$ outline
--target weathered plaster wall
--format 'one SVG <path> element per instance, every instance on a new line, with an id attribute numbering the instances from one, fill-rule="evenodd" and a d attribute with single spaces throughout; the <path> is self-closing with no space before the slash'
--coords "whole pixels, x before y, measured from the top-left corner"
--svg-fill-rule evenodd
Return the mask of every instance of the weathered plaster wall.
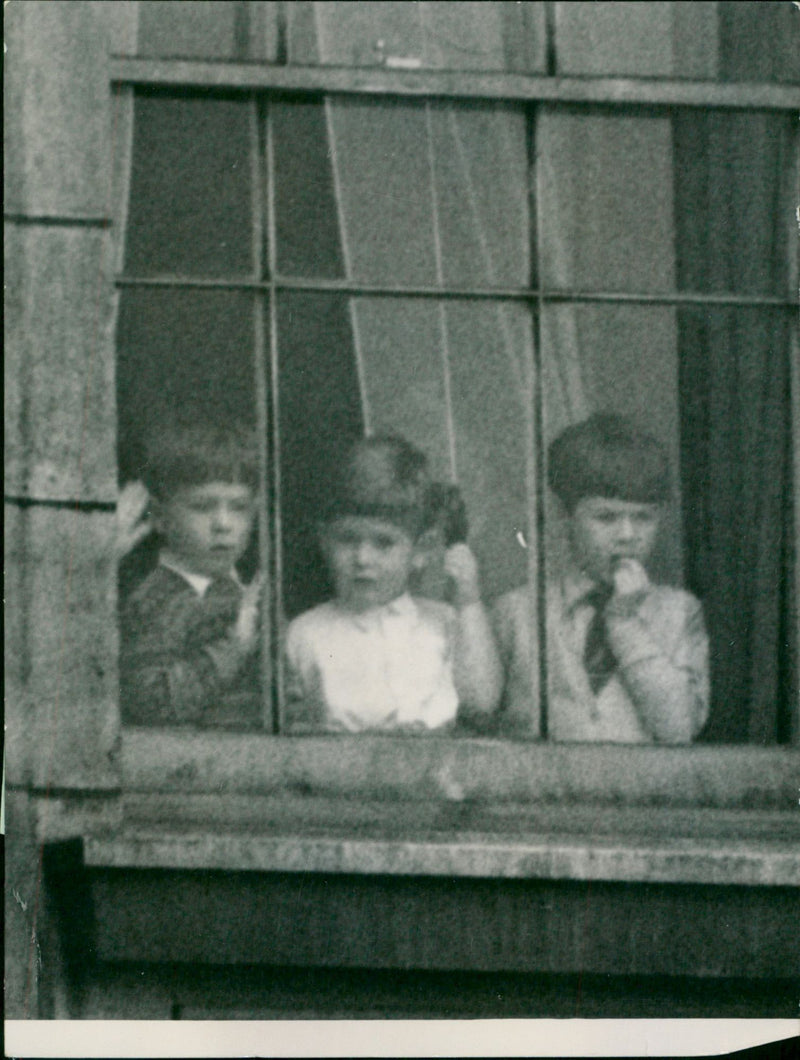
<path id="1" fill-rule="evenodd" d="M 6 875 L 6 971 L 8 1016 L 34 1015 L 48 1005 L 40 991 L 57 962 L 53 946 L 46 946 L 48 897 L 42 883 L 35 819 L 54 789 L 113 790 L 117 785 L 116 583 L 110 550 L 116 484 L 113 319 L 113 230 L 109 224 L 113 144 L 113 110 L 107 60 L 133 8 L 123 4 L 24 2 L 6 6 L 5 123 L 5 259 L 6 647 L 6 767 L 9 839 Z"/>

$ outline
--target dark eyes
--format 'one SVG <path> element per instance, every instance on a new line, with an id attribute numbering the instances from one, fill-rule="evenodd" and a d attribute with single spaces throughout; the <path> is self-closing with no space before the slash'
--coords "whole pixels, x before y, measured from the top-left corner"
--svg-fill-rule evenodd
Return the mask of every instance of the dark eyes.
<path id="1" fill-rule="evenodd" d="M 342 534 L 335 537 L 335 543 L 343 547 L 356 548 L 365 543 L 378 550 L 383 551 L 387 551 L 394 547 L 397 542 L 393 538 L 386 536 L 378 536 L 372 537 L 366 540 L 357 535 L 351 534 Z"/>
<path id="2" fill-rule="evenodd" d="M 201 500 L 188 503 L 187 508 L 191 511 L 200 514 L 210 514 L 216 511 L 218 506 L 215 501 L 203 501 Z M 228 505 L 228 509 L 233 513 L 239 515 L 244 515 L 249 514 L 250 508 L 249 503 L 244 502 L 233 502 Z"/>
<path id="3" fill-rule="evenodd" d="M 374 547 L 385 550 L 393 547 L 397 544 L 397 540 L 393 536 L 377 534 L 370 539 Z"/>
<path id="4" fill-rule="evenodd" d="M 598 512 L 593 517 L 595 521 L 605 525 L 612 525 L 623 518 L 615 512 Z M 633 523 L 642 526 L 649 526 L 655 521 L 655 517 L 652 513 L 646 512 L 632 514 L 630 518 Z"/>

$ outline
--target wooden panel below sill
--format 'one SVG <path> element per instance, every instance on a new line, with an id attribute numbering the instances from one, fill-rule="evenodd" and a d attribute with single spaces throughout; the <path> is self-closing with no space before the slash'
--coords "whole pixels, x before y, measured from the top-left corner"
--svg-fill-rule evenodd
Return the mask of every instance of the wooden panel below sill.
<path id="1" fill-rule="evenodd" d="M 93 912 L 92 951 L 96 959 L 110 961 L 189 962 L 193 964 L 492 970 L 647 975 L 789 977 L 796 974 L 800 895 L 797 889 L 696 886 L 536 880 L 501 880 L 243 872 L 88 869 Z"/>

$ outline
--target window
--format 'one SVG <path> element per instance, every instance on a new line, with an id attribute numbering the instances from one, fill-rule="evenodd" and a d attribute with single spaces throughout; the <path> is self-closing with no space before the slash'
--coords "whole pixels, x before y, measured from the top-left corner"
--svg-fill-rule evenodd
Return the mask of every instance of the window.
<path id="1" fill-rule="evenodd" d="M 315 518 L 330 478 L 332 445 L 342 434 L 368 430 L 398 430 L 427 453 L 437 478 L 457 481 L 465 496 L 488 600 L 527 582 L 535 612 L 529 661 L 532 713 L 542 713 L 523 735 L 546 736 L 549 676 L 544 591 L 548 564 L 565 548 L 560 519 L 544 486 L 547 444 L 564 426 L 599 408 L 631 413 L 665 440 L 681 481 L 653 562 L 658 580 L 687 584 L 704 603 L 712 641 L 712 710 L 706 733 L 711 740 L 775 743 L 795 740 L 797 668 L 790 573 L 795 565 L 789 389 L 791 327 L 797 304 L 789 251 L 795 134 L 786 90 L 726 91 L 725 86 L 635 82 L 623 104 L 602 84 L 551 86 L 418 76 L 410 91 L 392 71 L 379 71 L 362 90 L 354 76 L 306 70 L 287 80 L 276 66 L 187 67 L 173 77 L 169 63 L 122 63 L 122 79 L 136 83 L 130 189 L 118 332 L 121 478 L 138 477 L 140 426 L 175 413 L 255 425 L 261 445 L 261 529 L 247 562 L 271 573 L 261 663 L 264 731 L 283 731 L 284 687 L 281 649 L 286 623 L 331 591 L 315 539 Z M 433 564 L 425 592 L 442 591 Z M 139 579 L 152 556 L 129 569 Z"/>

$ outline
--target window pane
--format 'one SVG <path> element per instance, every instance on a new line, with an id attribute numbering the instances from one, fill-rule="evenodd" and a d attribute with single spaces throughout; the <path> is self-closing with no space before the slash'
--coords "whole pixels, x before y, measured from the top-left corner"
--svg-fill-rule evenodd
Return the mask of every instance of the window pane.
<path id="1" fill-rule="evenodd" d="M 533 350 L 530 315 L 525 306 L 462 300 L 352 298 L 345 303 L 331 296 L 302 294 L 279 297 L 279 335 L 282 388 L 281 407 L 283 503 L 289 507 L 292 522 L 311 539 L 322 501 L 327 499 L 335 455 L 346 431 L 352 437 L 357 418 L 352 403 L 357 396 L 359 417 L 369 433 L 399 433 L 428 457 L 432 477 L 441 483 L 457 482 L 467 509 L 470 544 L 478 560 L 485 602 L 526 579 L 535 557 L 531 513 L 535 505 L 535 464 L 533 450 Z M 317 598 L 302 581 L 318 577 L 287 526 L 284 530 L 286 617 L 305 607 L 330 595 L 330 585 L 319 578 L 313 586 Z M 414 573 L 409 587 L 419 596 L 447 599 L 450 588 L 444 572 L 444 541 L 427 553 L 424 568 Z"/>
<path id="2" fill-rule="evenodd" d="M 327 120 L 328 112 L 321 100 L 304 100 L 295 102 L 270 101 L 269 108 L 273 134 L 275 173 L 275 216 L 278 271 L 284 275 L 331 278 L 345 276 L 345 271 L 333 166 L 330 152 Z"/>
<path id="3" fill-rule="evenodd" d="M 700 307 L 680 309 L 677 316 L 681 374 L 682 440 L 687 585 L 703 599 L 711 639 L 712 707 L 705 738 L 727 742 L 788 743 L 798 731 L 797 618 L 796 582 L 797 544 L 793 520 L 796 488 L 792 481 L 792 429 L 790 399 L 790 329 L 796 317 L 792 311 Z"/>
<path id="4" fill-rule="evenodd" d="M 304 275 L 342 275 L 367 282 L 398 284 L 526 284 L 529 276 L 527 165 L 525 119 L 522 110 L 489 105 L 460 108 L 430 103 L 392 103 L 335 99 L 315 104 L 283 104 L 274 108 L 279 269 Z"/>
<path id="5" fill-rule="evenodd" d="M 544 397 L 544 438 L 547 445 L 568 426 L 596 412 L 609 411 L 627 416 L 658 437 L 667 447 L 673 472 L 674 496 L 670 511 L 665 514 L 664 524 L 651 563 L 655 579 L 680 585 L 683 571 L 680 513 L 679 450 L 679 356 L 676 311 L 671 307 L 616 306 L 583 304 L 545 306 L 541 330 L 543 337 L 542 362 Z M 566 555 L 567 545 L 554 499 L 549 496 L 548 556 L 557 563 Z"/>
<path id="6" fill-rule="evenodd" d="M 235 439 L 240 432 L 252 432 L 256 422 L 253 350 L 256 301 L 249 293 L 168 289 L 130 289 L 123 292 L 118 329 L 119 464 L 122 482 L 142 480 L 150 490 L 148 512 L 154 532 L 125 557 L 121 570 L 121 679 L 123 721 L 136 724 L 262 729 L 267 713 L 261 691 L 260 647 L 269 635 L 269 604 L 262 605 L 261 630 L 246 636 L 233 633 L 243 600 L 243 586 L 253 578 L 258 568 L 258 445 Z M 152 480 L 153 461 L 167 471 L 163 490 Z M 219 429 L 225 430 L 224 451 L 219 452 Z"/>
<path id="7" fill-rule="evenodd" d="M 338 454 L 343 442 L 363 434 L 363 417 L 350 310 L 346 296 L 289 292 L 278 296 L 279 384 L 279 458 L 283 580 L 282 595 L 284 612 L 289 619 L 330 597 L 331 587 L 317 541 L 318 515 L 328 493 Z"/>
<path id="8" fill-rule="evenodd" d="M 791 4 L 780 2 L 677 2 L 569 2 L 555 3 L 557 72 L 562 75 L 635 76 L 716 80 L 800 82 L 800 23 Z"/>
<path id="9" fill-rule="evenodd" d="M 675 272 L 671 129 L 669 118 L 582 108 L 543 108 L 537 124 L 537 157 L 540 167 L 539 181 L 542 278 L 543 286 L 583 290 L 629 290 L 666 291 L 674 289 Z"/>
<path id="10" fill-rule="evenodd" d="M 174 58 L 261 60 L 274 61 L 277 55 L 278 27 L 278 4 L 258 0 L 181 0 L 180 4 L 171 0 L 138 0 L 138 28 L 137 51 L 140 56 Z"/>
<path id="11" fill-rule="evenodd" d="M 320 63 L 344 66 L 407 65 L 424 68 L 538 72 L 544 72 L 546 51 L 545 4 L 540 2 L 510 3 L 438 0 L 411 4 L 392 2 L 357 4 L 293 2 L 287 5 L 289 61 L 302 64 Z"/>
<path id="12" fill-rule="evenodd" d="M 794 238 L 792 183 L 794 156 L 790 118 L 760 113 L 739 113 L 685 108 L 668 112 L 614 111 L 608 108 L 548 107 L 541 111 L 536 130 L 542 281 L 545 287 L 571 290 L 669 293 L 676 289 L 785 297 L 788 291 L 789 240 Z"/>
<path id="13" fill-rule="evenodd" d="M 550 445 L 567 428 L 598 412 L 624 415 L 639 430 L 659 437 L 672 467 L 670 494 L 663 506 L 645 503 L 643 490 L 651 489 L 645 448 L 606 450 L 601 431 L 579 452 L 580 472 L 570 462 L 561 473 L 559 490 L 576 489 L 575 499 L 568 492 L 545 492 L 545 624 L 547 684 L 547 736 L 556 741 L 670 742 L 674 714 L 692 720 L 707 706 L 702 631 L 681 641 L 684 617 L 693 613 L 694 601 L 658 589 L 635 614 L 638 651 L 645 655 L 643 644 L 678 655 L 684 651 L 701 688 L 696 698 L 693 685 L 678 705 L 664 706 L 682 672 L 656 673 L 656 690 L 631 692 L 623 662 L 630 645 L 612 639 L 613 626 L 603 619 L 610 604 L 598 596 L 606 584 L 611 598 L 617 572 L 627 565 L 648 572 L 653 585 L 679 586 L 682 582 L 681 494 L 678 481 L 679 455 L 678 359 L 675 312 L 672 308 L 570 304 L 544 307 L 542 325 L 542 353 L 545 457 L 549 467 Z M 526 596 L 519 594 L 503 604 L 507 643 L 512 644 L 506 726 L 509 731 L 536 736 L 545 726 L 536 699 L 527 695 L 527 650 L 538 634 L 525 615 Z M 611 513 L 588 510 L 599 498 L 610 498 Z M 651 714 L 660 710 L 667 715 L 662 728 L 650 726 Z M 618 498 L 630 489 L 632 494 L 620 505 Z M 601 626 L 591 633 L 594 617 Z M 528 585 L 528 599 L 536 589 Z"/>
<path id="14" fill-rule="evenodd" d="M 725 81 L 753 81 L 800 82 L 800 26 L 794 5 L 772 0 L 744 3 L 733 0 L 723 0 L 717 4 L 719 23 L 719 76 Z M 697 6 L 678 4 L 679 8 Z"/>
<path id="15" fill-rule="evenodd" d="M 253 355 L 253 295 L 244 292 L 149 289 L 127 289 L 122 296 L 118 328 L 117 384 L 121 436 L 136 436 L 142 426 L 173 419 L 176 414 L 216 423 L 255 423 L 255 401 Z M 123 470 L 133 474 L 137 468 L 123 459 Z"/>
<path id="16" fill-rule="evenodd" d="M 611 75 L 669 77 L 714 78 L 718 73 L 719 52 L 718 3 L 622 2 L 577 2 L 571 0 L 555 4 L 557 72 L 564 75 Z"/>
<path id="17" fill-rule="evenodd" d="M 548 733 L 552 739 L 679 742 L 695 739 L 788 743 L 797 725 L 796 603 L 792 595 L 796 548 L 792 519 L 789 311 L 736 308 L 636 307 L 576 304 L 544 307 L 543 327 L 544 440 L 550 444 L 564 429 L 596 412 L 621 413 L 665 444 L 672 471 L 671 501 L 662 511 L 653 544 L 629 530 L 598 545 L 572 506 L 547 491 L 545 540 L 547 599 Z M 592 587 L 617 582 L 614 572 L 634 560 L 644 565 L 652 586 L 684 586 L 692 597 L 650 587 L 635 611 L 639 647 L 605 636 L 613 658 L 593 693 L 587 673 L 593 616 L 603 605 L 591 602 Z M 509 668 L 509 703 L 503 723 L 507 731 L 538 732 L 537 700 L 527 695 L 526 648 L 536 641 L 523 615 L 524 596 L 505 604 L 506 642 L 514 645 Z M 616 496 L 603 475 L 616 482 L 645 482 L 647 460 L 637 455 L 618 464 L 592 463 L 598 496 Z M 630 676 L 648 669 L 626 669 L 624 651 L 635 649 L 643 661 L 649 652 L 657 661 L 649 693 Z M 703 646 L 696 601 L 701 604 L 710 640 L 710 664 L 701 664 Z M 689 728 L 659 724 L 695 709 Z M 702 673 L 710 675 L 711 701 L 700 696 Z M 640 484 L 629 504 L 642 505 Z"/>
<path id="18" fill-rule="evenodd" d="M 245 99 L 153 96 L 138 94 L 136 100 L 126 262 L 128 272 L 146 275 L 165 273 L 200 276 L 226 276 L 252 273 L 251 172 L 249 129 L 250 105 Z"/>
<path id="19" fill-rule="evenodd" d="M 434 479 L 459 482 L 467 505 L 472 540 L 483 566 L 483 583 L 487 599 L 525 580 L 529 556 L 522 542 L 527 539 L 532 485 L 532 338 L 529 311 L 523 306 L 478 302 L 372 298 L 344 299 L 338 296 L 293 293 L 280 296 L 278 322 L 281 392 L 281 470 L 286 574 L 284 590 L 288 618 L 324 597 L 328 582 L 320 577 L 316 588 L 303 586 L 317 514 L 330 482 L 330 449 L 365 428 L 372 433 L 398 432 L 427 454 Z"/>
<path id="20" fill-rule="evenodd" d="M 678 283 L 681 289 L 715 292 L 722 291 L 785 297 L 789 294 L 789 262 L 796 249 L 795 191 L 796 147 L 794 117 L 761 113 L 729 113 L 720 110 L 679 110 L 674 115 L 675 199 Z"/>

